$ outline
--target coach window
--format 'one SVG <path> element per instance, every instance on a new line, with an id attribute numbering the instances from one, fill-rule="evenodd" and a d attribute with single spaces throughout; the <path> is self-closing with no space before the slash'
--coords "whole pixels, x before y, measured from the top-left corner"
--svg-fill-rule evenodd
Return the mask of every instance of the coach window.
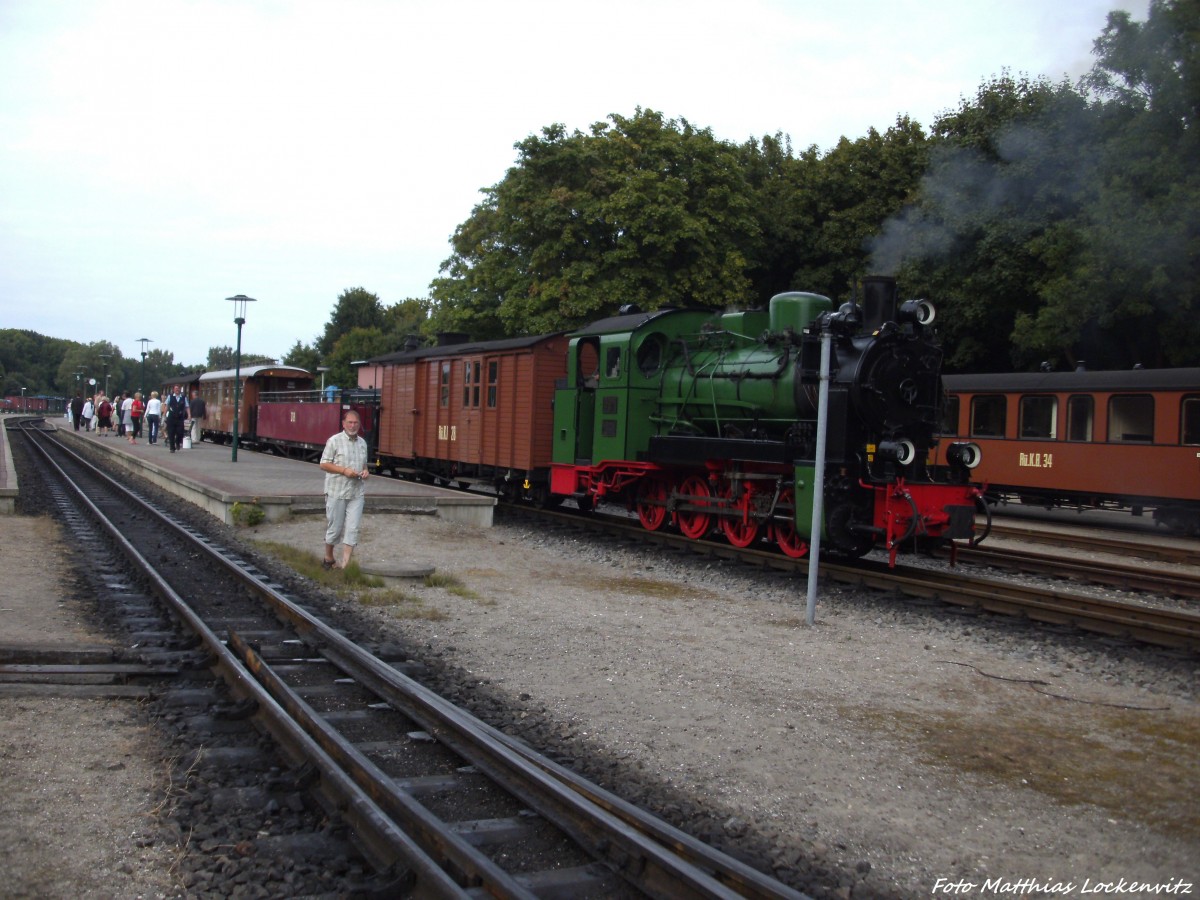
<path id="1" fill-rule="evenodd" d="M 978 437 L 1004 437 L 1006 428 L 1006 397 L 1002 395 L 982 395 L 972 398 L 971 405 L 971 424 L 970 435 Z"/>
<path id="2" fill-rule="evenodd" d="M 445 361 L 441 364 L 440 387 L 440 406 L 444 408 L 449 406 L 451 367 L 450 361 Z"/>
<path id="3" fill-rule="evenodd" d="M 1022 438 L 1034 438 L 1055 439 L 1057 434 L 1056 426 L 1057 418 L 1057 398 L 1053 396 L 1032 395 L 1021 397 L 1019 406 L 1020 434 Z"/>
<path id="4" fill-rule="evenodd" d="M 1181 408 L 1181 427 L 1182 443 L 1189 445 L 1200 445 L 1200 394 L 1184 397 Z"/>
<path id="5" fill-rule="evenodd" d="M 1115 395 L 1109 399 L 1109 412 L 1108 441 L 1113 442 L 1130 442 L 1149 443 L 1153 441 L 1154 429 L 1154 411 L 1153 398 L 1149 395 Z"/>
<path id="6" fill-rule="evenodd" d="M 1082 395 L 1068 397 L 1067 414 L 1067 423 L 1068 441 L 1079 442 L 1089 442 L 1093 440 L 1094 417 L 1094 399 L 1090 396 Z"/>
<path id="7" fill-rule="evenodd" d="M 493 409 L 497 407 L 498 367 L 498 363 L 495 359 L 488 362 L 487 377 L 487 407 Z"/>
<path id="8" fill-rule="evenodd" d="M 960 403 L 958 396 L 948 396 L 945 400 L 939 433 L 940 435 L 954 436 L 958 435 Z"/>

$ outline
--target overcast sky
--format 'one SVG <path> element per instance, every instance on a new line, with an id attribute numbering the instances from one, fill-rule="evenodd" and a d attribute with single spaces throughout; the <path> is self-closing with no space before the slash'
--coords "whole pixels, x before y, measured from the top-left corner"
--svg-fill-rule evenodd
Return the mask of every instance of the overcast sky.
<path id="1" fill-rule="evenodd" d="M 783 131 L 798 149 L 885 130 L 905 113 L 925 126 L 1001 71 L 1074 80 L 1093 65 L 1091 51 L 1111 9 L 1124 8 L 1144 20 L 1147 0 L 737 0 L 610 0 L 606 3 L 367 0 L 0 0 L 0 325 L 88 343 L 105 339 L 137 358 L 143 336 L 184 364 L 203 364 L 209 347 L 235 345 L 232 294 L 251 296 L 242 351 L 278 357 L 321 333 L 342 290 L 362 286 L 388 304 L 427 295 L 455 228 L 515 161 L 514 144 L 554 122 L 581 130 L 613 113 L 631 116 L 639 105 L 705 128 L 732 142 Z"/>

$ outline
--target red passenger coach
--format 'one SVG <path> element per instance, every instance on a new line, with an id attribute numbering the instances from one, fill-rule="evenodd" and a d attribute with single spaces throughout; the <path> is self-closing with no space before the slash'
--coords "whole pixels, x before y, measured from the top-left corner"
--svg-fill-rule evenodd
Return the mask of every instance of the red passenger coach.
<path id="1" fill-rule="evenodd" d="M 982 461 L 973 476 L 986 483 L 989 498 L 1049 507 L 1130 509 L 1136 516 L 1151 508 L 1157 521 L 1173 529 L 1200 534 L 1200 368 L 1183 369 L 1063 372 L 943 376 L 948 397 L 944 433 L 971 440 L 982 449 Z"/>
<path id="2" fill-rule="evenodd" d="M 395 475 L 428 472 L 447 482 L 492 484 L 502 495 L 547 499 L 553 435 L 553 401 L 556 382 L 566 377 L 567 338 L 561 334 L 480 342 L 444 343 L 436 347 L 402 351 L 368 361 L 382 371 L 381 409 L 378 448 L 378 467 Z"/>
<path id="3" fill-rule="evenodd" d="M 318 461 L 328 438 L 342 430 L 341 418 L 344 412 L 352 409 L 358 413 L 361 423 L 360 435 L 371 444 L 374 440 L 378 407 L 378 391 L 309 390 L 309 391 L 260 392 L 257 413 L 256 445 L 281 455 L 313 461 Z"/>

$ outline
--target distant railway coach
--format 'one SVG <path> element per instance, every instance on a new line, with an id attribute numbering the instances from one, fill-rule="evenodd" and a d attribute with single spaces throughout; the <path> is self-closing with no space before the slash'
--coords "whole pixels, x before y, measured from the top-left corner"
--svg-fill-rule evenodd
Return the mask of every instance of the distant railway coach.
<path id="1" fill-rule="evenodd" d="M 303 391 L 311 391 L 314 379 L 306 370 L 287 366 L 260 365 L 234 370 L 224 370 L 204 373 L 198 377 L 199 392 L 206 405 L 206 416 L 202 429 L 202 437 L 218 443 L 232 442 L 235 399 L 237 393 L 239 443 L 244 439 L 249 443 L 256 437 L 259 399 L 261 394 Z"/>
<path id="2" fill-rule="evenodd" d="M 66 399 L 62 397 L 54 397 L 46 395 L 12 395 L 0 399 L 0 411 L 14 413 L 61 413 L 65 411 L 66 405 Z"/>
<path id="3" fill-rule="evenodd" d="M 1136 516 L 1151 508 L 1157 521 L 1175 530 L 1200 534 L 1200 368 L 1153 370 L 1091 371 L 943 376 L 948 397 L 943 433 L 972 441 L 983 449 L 983 459 L 974 476 L 987 484 L 988 499 L 1052 507 L 1130 509 Z"/>
<path id="4" fill-rule="evenodd" d="M 554 389 L 566 373 L 567 338 L 555 335 L 477 342 L 467 341 L 448 335 L 439 346 L 401 351 L 371 360 L 382 373 L 381 418 L 377 444 L 379 468 L 396 474 L 415 474 L 463 484 L 484 482 L 495 487 L 502 495 L 546 501 L 551 460 Z"/>

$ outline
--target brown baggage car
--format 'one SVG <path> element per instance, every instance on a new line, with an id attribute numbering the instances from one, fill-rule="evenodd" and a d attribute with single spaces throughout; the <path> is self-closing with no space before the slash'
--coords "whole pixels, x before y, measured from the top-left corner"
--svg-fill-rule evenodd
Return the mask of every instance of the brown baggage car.
<path id="1" fill-rule="evenodd" d="M 395 475 L 417 475 L 466 486 L 479 483 L 491 484 L 502 495 L 544 501 L 548 498 L 549 473 L 552 455 L 553 402 L 556 383 L 566 377 L 567 338 L 558 334 L 480 342 L 467 341 L 456 335 L 435 347 L 407 350 L 368 361 L 382 373 L 377 468 Z"/>

